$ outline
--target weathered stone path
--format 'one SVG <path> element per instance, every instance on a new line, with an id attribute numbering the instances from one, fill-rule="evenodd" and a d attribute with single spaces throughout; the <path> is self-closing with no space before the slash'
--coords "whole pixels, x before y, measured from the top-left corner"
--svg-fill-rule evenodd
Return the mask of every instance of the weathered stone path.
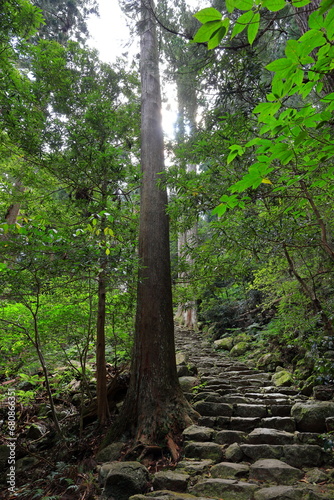
<path id="1" fill-rule="evenodd" d="M 214 349 L 201 335 L 194 332 L 178 331 L 176 340 L 178 366 L 181 384 L 195 408 L 201 416 L 199 423 L 184 430 L 184 457 L 174 470 L 157 472 L 152 480 L 153 490 L 149 493 L 132 495 L 129 500 L 143 500 L 150 497 L 157 500 L 208 499 L 233 500 L 298 500 L 334 499 L 334 469 L 331 463 L 332 452 L 324 451 L 322 439 L 318 432 L 311 432 L 312 426 L 298 417 L 298 405 L 303 406 L 307 398 L 290 387 L 276 388 L 271 381 L 272 374 L 258 371 Z M 325 428 L 325 411 L 324 422 L 319 423 L 319 429 Z"/>

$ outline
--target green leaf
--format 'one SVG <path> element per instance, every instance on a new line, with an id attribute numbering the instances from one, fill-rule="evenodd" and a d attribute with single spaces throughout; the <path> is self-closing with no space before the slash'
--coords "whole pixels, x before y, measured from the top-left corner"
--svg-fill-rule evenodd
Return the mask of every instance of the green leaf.
<path id="1" fill-rule="evenodd" d="M 193 17 L 194 17 L 203 24 L 213 21 L 221 20 L 222 19 L 222 15 L 219 11 L 212 7 L 208 7 L 210 8 L 205 8 L 196 13 Z"/>
<path id="2" fill-rule="evenodd" d="M 328 10 L 334 6 L 334 0 L 323 0 L 320 5 L 319 13 L 322 14 L 326 12 Z"/>
<path id="3" fill-rule="evenodd" d="M 269 11 L 274 12 L 278 11 L 282 9 L 286 6 L 286 4 L 285 0 L 263 0 L 262 5 L 262 6 L 267 8 Z"/>
<path id="4" fill-rule="evenodd" d="M 252 19 L 248 26 L 248 31 L 247 33 L 248 37 L 248 41 L 250 45 L 252 45 L 255 39 L 259 29 L 260 18 L 260 14 L 258 12 L 254 13 L 254 14 Z"/>
<path id="5" fill-rule="evenodd" d="M 220 29 L 222 25 L 221 21 L 212 21 L 202 25 L 195 35 L 193 39 L 194 43 L 203 43 L 208 42 L 215 33 Z"/>
<path id="6" fill-rule="evenodd" d="M 248 25 L 251 21 L 253 17 L 253 11 L 248 11 L 241 15 L 237 20 L 233 28 L 231 36 L 231 39 L 244 30 Z"/>
<path id="7" fill-rule="evenodd" d="M 296 41 L 298 40 L 288 40 L 286 44 L 285 51 L 285 53 L 286 57 L 294 62 L 299 62 L 300 48 L 300 44 Z"/>
<path id="8" fill-rule="evenodd" d="M 227 29 L 225 26 L 221 26 L 213 35 L 208 42 L 208 49 L 210 50 L 216 48 L 220 43 L 224 36 L 225 36 Z"/>
<path id="9" fill-rule="evenodd" d="M 265 102 L 267 103 L 261 103 L 256 106 L 253 111 L 253 113 L 260 113 L 260 118 L 261 118 L 274 115 L 280 108 L 282 103 L 278 102 L 274 103 L 270 102 Z"/>
<path id="10" fill-rule="evenodd" d="M 240 10 L 248 10 L 252 9 L 253 5 L 253 0 L 237 0 L 235 4 L 235 7 Z"/>
<path id="11" fill-rule="evenodd" d="M 233 13 L 235 7 L 236 1 L 234 0 L 226 0 L 226 6 L 227 10 L 229 13 Z"/>
<path id="12" fill-rule="evenodd" d="M 268 64 L 265 68 L 270 71 L 274 71 L 276 72 L 285 70 L 291 68 L 292 64 L 292 62 L 290 59 L 284 58 L 280 58 Z"/>
<path id="13" fill-rule="evenodd" d="M 301 50 L 301 54 L 304 55 L 308 55 L 312 50 L 325 44 L 326 40 L 322 33 L 315 29 L 311 29 L 299 38 L 299 41 L 302 45 Z"/>

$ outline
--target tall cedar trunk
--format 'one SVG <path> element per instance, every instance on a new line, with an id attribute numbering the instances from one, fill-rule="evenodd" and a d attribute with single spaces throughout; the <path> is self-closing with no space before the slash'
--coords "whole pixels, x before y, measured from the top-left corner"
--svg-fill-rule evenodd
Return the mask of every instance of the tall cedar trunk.
<path id="1" fill-rule="evenodd" d="M 176 435 L 191 422 L 189 415 L 195 415 L 180 388 L 176 371 L 169 240 L 169 221 L 166 212 L 167 192 L 158 185 L 164 166 L 164 149 L 161 119 L 161 108 L 157 40 L 153 12 L 154 4 L 149 0 L 141 0 L 141 83 L 142 87 L 141 130 L 141 160 L 143 175 L 142 181 L 139 238 L 139 248 L 140 266 L 137 296 L 137 308 L 134 344 L 132 356 L 130 384 L 116 429 L 126 428 L 136 443 L 153 444 L 167 443 L 176 459 L 178 453 L 174 441 Z M 115 432 L 111 431 L 111 437 L 115 439 Z"/>

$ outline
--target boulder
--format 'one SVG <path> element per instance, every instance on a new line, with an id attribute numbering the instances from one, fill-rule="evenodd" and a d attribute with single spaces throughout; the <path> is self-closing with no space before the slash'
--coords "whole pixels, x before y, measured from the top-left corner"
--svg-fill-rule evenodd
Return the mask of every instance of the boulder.
<path id="1" fill-rule="evenodd" d="M 249 465 L 227 462 L 222 462 L 215 465 L 211 468 L 210 473 L 213 478 L 229 479 L 236 478 L 244 478 L 248 477 L 249 471 Z"/>
<path id="2" fill-rule="evenodd" d="M 155 490 L 171 490 L 179 492 L 185 492 L 187 488 L 188 482 L 190 478 L 190 475 L 166 470 L 167 471 L 161 471 L 157 472 L 154 476 L 153 481 L 153 486 Z"/>
<path id="3" fill-rule="evenodd" d="M 213 464 L 213 460 L 208 459 L 200 460 L 185 460 L 187 459 L 180 461 L 177 466 L 176 470 L 180 470 L 186 472 L 187 474 L 194 475 L 207 472 L 209 469 Z"/>
<path id="4" fill-rule="evenodd" d="M 251 444 L 269 444 L 278 445 L 293 444 L 294 440 L 294 434 L 284 431 L 268 428 L 255 428 L 248 436 L 248 442 Z"/>
<path id="5" fill-rule="evenodd" d="M 254 492 L 259 488 L 257 485 L 230 479 L 225 479 L 213 478 L 196 484 L 191 490 L 198 496 L 199 494 L 207 496 L 211 498 L 215 498 L 227 500 L 248 500 L 253 497 Z"/>
<path id="6" fill-rule="evenodd" d="M 235 357 L 243 355 L 249 348 L 249 343 L 247 342 L 238 342 L 238 343 L 234 345 L 230 352 L 231 356 L 235 356 Z"/>
<path id="7" fill-rule="evenodd" d="M 181 376 L 183 377 L 179 377 L 179 381 L 181 388 L 183 391 L 184 392 L 192 392 L 192 389 L 199 384 L 199 380 L 197 377 L 189 376 Z"/>
<path id="8" fill-rule="evenodd" d="M 287 485 L 293 484 L 301 479 L 304 475 L 303 471 L 302 471 L 297 468 L 290 466 L 284 462 L 276 459 L 261 459 L 253 463 L 250 467 L 250 479 L 280 484 Z"/>
<path id="9" fill-rule="evenodd" d="M 212 416 L 232 416 L 233 412 L 233 406 L 228 404 L 222 403 L 218 403 L 203 401 L 197 401 L 193 406 L 196 411 L 201 415 Z"/>
<path id="10" fill-rule="evenodd" d="M 292 385 L 293 381 L 293 377 L 291 373 L 286 370 L 281 370 L 273 374 L 272 379 L 272 381 L 276 387 L 288 387 Z"/>
<path id="11" fill-rule="evenodd" d="M 226 338 L 219 339 L 215 341 L 214 340 L 214 345 L 217 349 L 221 349 L 230 351 L 232 349 L 233 345 L 233 338 L 231 337 L 224 337 Z"/>
<path id="12" fill-rule="evenodd" d="M 149 476 L 148 469 L 138 462 L 113 462 L 104 466 L 105 470 L 108 465 L 108 471 L 104 470 L 107 474 L 102 495 L 102 499 L 119 500 L 128 500 L 131 495 L 145 492 L 148 486 Z M 100 471 L 100 478 L 101 476 L 101 469 Z"/>
<path id="13" fill-rule="evenodd" d="M 326 432 L 326 418 L 334 416 L 334 402 L 327 401 L 315 402 L 300 402 L 293 405 L 291 412 L 291 416 L 296 420 L 297 430 L 309 432 L 320 432 L 318 433 Z"/>

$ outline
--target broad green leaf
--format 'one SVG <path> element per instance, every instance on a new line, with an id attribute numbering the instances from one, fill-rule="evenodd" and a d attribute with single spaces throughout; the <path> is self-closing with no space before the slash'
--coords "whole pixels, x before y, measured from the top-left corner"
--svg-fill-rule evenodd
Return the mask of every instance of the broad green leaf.
<path id="1" fill-rule="evenodd" d="M 202 25 L 195 35 L 193 39 L 194 43 L 203 43 L 208 42 L 213 35 L 220 29 L 221 25 L 221 21 L 212 21 Z"/>
<path id="2" fill-rule="evenodd" d="M 285 0 L 263 0 L 262 5 L 264 7 L 268 9 L 269 11 L 274 12 L 278 11 L 282 9 L 286 6 L 286 4 Z"/>
<path id="3" fill-rule="evenodd" d="M 285 70 L 289 68 L 291 68 L 292 64 L 291 60 L 286 58 L 281 58 L 269 63 L 266 67 L 266 69 L 270 71 L 274 71 L 276 72 Z"/>
<path id="4" fill-rule="evenodd" d="M 256 106 L 253 111 L 253 113 L 260 113 L 260 118 L 273 115 L 279 110 L 281 106 L 280 102 L 273 103 L 269 102 L 270 103 L 261 103 Z"/>
<path id="5" fill-rule="evenodd" d="M 236 0 L 226 0 L 226 7 L 228 12 L 231 13 L 233 12 L 236 5 L 234 4 L 236 4 Z"/>
<path id="6" fill-rule="evenodd" d="M 208 7 L 210 8 L 205 8 L 196 13 L 193 17 L 194 17 L 203 24 L 213 21 L 221 20 L 222 16 L 222 15 L 219 11 L 212 7 Z"/>
<path id="7" fill-rule="evenodd" d="M 320 12 L 321 14 L 325 13 L 328 10 L 334 6 L 334 0 L 323 0 L 320 5 L 319 13 Z"/>
<path id="8" fill-rule="evenodd" d="M 325 44 L 326 40 L 322 33 L 315 29 L 311 29 L 299 38 L 299 42 L 302 44 L 301 51 L 301 55 L 308 55 L 312 50 Z"/>
<path id="9" fill-rule="evenodd" d="M 248 26 L 248 33 L 247 31 L 248 41 L 251 46 L 252 45 L 255 39 L 259 29 L 260 18 L 260 14 L 258 12 L 254 13 L 254 14 L 252 19 Z"/>
<path id="10" fill-rule="evenodd" d="M 324 25 L 324 21 L 323 17 L 319 12 L 319 10 L 314 10 L 309 16 L 308 20 L 308 24 L 311 29 L 317 29 L 317 30 L 321 29 Z"/>
<path id="11" fill-rule="evenodd" d="M 285 53 L 286 57 L 294 62 L 299 62 L 300 44 L 296 41 L 298 40 L 288 40 L 286 44 L 285 51 Z"/>
<path id="12" fill-rule="evenodd" d="M 236 0 L 235 5 L 236 9 L 248 11 L 248 10 L 252 9 L 253 5 L 253 0 Z"/>
<path id="13" fill-rule="evenodd" d="M 216 48 L 220 43 L 224 36 L 225 36 L 227 29 L 225 26 L 221 26 L 212 36 L 208 42 L 208 50 Z"/>
<path id="14" fill-rule="evenodd" d="M 248 11 L 241 15 L 236 22 L 233 28 L 231 36 L 231 39 L 244 30 L 251 21 L 253 17 L 253 11 Z"/>

